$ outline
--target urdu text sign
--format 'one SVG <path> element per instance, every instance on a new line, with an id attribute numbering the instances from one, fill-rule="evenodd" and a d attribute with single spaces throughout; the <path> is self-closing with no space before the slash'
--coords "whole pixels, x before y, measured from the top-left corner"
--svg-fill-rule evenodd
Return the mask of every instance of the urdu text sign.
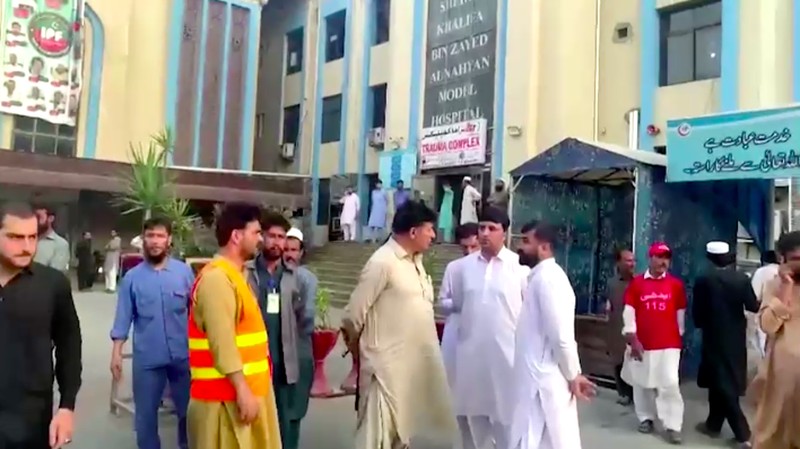
<path id="1" fill-rule="evenodd" d="M 667 182 L 675 182 L 800 177 L 800 105 L 786 108 L 740 112 L 668 121 L 667 140 Z"/>

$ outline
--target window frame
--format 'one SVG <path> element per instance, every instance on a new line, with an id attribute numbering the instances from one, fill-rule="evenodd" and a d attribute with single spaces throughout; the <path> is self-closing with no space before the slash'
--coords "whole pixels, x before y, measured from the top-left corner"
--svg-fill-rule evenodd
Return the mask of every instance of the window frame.
<path id="1" fill-rule="evenodd" d="M 325 62 L 331 62 L 345 58 L 346 46 L 346 31 L 347 10 L 341 10 L 325 17 Z M 331 37 L 337 36 L 336 43 L 332 43 Z M 338 32 L 331 31 L 338 26 Z"/>
<path id="2" fill-rule="evenodd" d="M 337 94 L 322 98 L 321 129 L 320 144 L 340 142 L 341 138 L 342 108 L 342 94 Z M 333 119 L 338 116 L 338 120 Z"/>
<path id="3" fill-rule="evenodd" d="M 659 15 L 659 86 L 663 87 L 719 78 L 719 74 L 715 76 L 698 76 L 698 66 L 697 62 L 698 50 L 698 43 L 697 36 L 699 32 L 717 29 L 721 40 L 722 28 L 722 0 L 713 0 L 692 4 L 688 7 L 682 6 L 661 11 Z M 690 79 L 670 82 L 669 77 L 669 54 L 668 50 L 670 38 L 684 37 L 691 36 L 691 54 L 681 55 L 691 62 L 692 75 Z M 720 4 L 719 17 L 714 19 L 713 23 L 707 23 L 699 26 L 693 23 L 690 29 L 675 31 L 670 30 L 671 19 L 677 14 L 684 13 L 688 11 L 694 12 L 700 9 L 715 4 Z M 721 45 L 717 59 L 721 65 L 722 50 Z"/>
<path id="4" fill-rule="evenodd" d="M 301 112 L 301 108 L 300 104 L 284 107 L 282 114 L 283 114 L 282 121 L 282 134 L 281 138 L 282 144 L 291 143 L 297 145 L 300 131 Z M 294 124 L 291 126 L 290 118 L 293 118 Z M 294 133 L 290 132 L 294 129 Z"/>
<path id="5" fill-rule="evenodd" d="M 52 156 L 73 158 L 77 157 L 78 135 L 78 125 L 72 126 L 52 123 L 40 118 L 23 116 L 13 116 L 11 147 L 13 151 Z M 53 139 L 53 151 L 49 152 L 37 151 L 36 142 L 37 138 L 46 138 Z M 19 136 L 24 136 L 30 140 L 30 149 L 22 149 L 17 147 L 17 140 Z M 67 142 L 71 144 L 71 150 L 69 154 L 59 153 L 59 142 Z M 25 129 L 18 126 L 20 119 L 32 120 L 32 130 Z M 45 122 L 54 127 L 55 132 L 39 131 L 40 122 Z M 62 127 L 73 130 L 71 134 L 62 134 Z"/>
<path id="6" fill-rule="evenodd" d="M 391 35 L 390 24 L 391 26 L 391 0 L 376 0 L 374 11 L 375 15 L 374 19 L 374 32 L 373 47 L 390 41 Z"/>
<path id="7" fill-rule="evenodd" d="M 288 76 L 302 71 L 304 63 L 304 44 L 305 36 L 303 27 L 299 27 L 286 33 L 285 38 L 285 47 L 286 51 L 285 56 L 285 66 L 286 64 L 285 74 Z M 294 50 L 298 55 L 298 60 L 296 65 L 291 65 L 291 56 Z"/>
<path id="8" fill-rule="evenodd" d="M 385 127 L 386 123 L 386 114 L 388 99 L 388 86 L 387 82 L 382 84 L 374 85 L 370 87 L 372 100 L 372 112 L 371 123 L 373 128 Z M 383 107 L 381 110 L 381 102 Z"/>

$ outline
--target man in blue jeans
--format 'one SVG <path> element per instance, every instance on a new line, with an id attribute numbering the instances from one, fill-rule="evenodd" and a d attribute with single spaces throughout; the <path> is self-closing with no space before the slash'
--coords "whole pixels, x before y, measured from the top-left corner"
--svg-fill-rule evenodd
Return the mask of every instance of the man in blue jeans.
<path id="1" fill-rule="evenodd" d="M 190 374 L 188 361 L 187 308 L 194 277 L 192 270 L 188 265 L 169 256 L 171 241 L 171 223 L 159 218 L 151 218 L 145 222 L 143 232 L 143 251 L 145 260 L 126 274 L 118 290 L 118 300 L 114 324 L 110 334 L 113 343 L 111 371 L 116 381 L 122 378 L 122 350 L 132 325 L 134 330 L 133 353 L 133 392 L 135 411 L 135 427 L 138 449 L 161 449 L 158 431 L 158 412 L 164 390 L 168 382 L 179 421 L 178 432 L 178 444 L 181 449 L 188 448 L 186 433 L 186 412 L 189 400 Z"/>

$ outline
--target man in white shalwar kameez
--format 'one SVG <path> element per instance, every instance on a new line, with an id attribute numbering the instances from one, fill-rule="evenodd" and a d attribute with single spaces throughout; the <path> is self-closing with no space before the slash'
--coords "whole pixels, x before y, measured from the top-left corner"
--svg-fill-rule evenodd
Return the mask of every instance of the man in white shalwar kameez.
<path id="1" fill-rule="evenodd" d="M 357 194 L 354 193 L 352 188 L 348 187 L 345 192 L 345 194 L 340 200 L 342 207 L 340 218 L 340 223 L 343 233 L 343 241 L 354 241 L 356 237 L 356 233 L 358 217 L 360 210 L 360 202 Z"/>
<path id="2" fill-rule="evenodd" d="M 514 335 L 518 313 L 522 305 L 522 295 L 528 270 L 519 264 L 519 256 L 504 246 L 509 220 L 505 211 L 490 207 L 484 210 L 479 220 L 479 241 L 481 250 L 463 258 L 454 283 L 460 285 L 462 298 L 453 297 L 453 302 L 462 304 L 456 353 L 456 375 L 453 401 L 464 449 L 507 449 L 508 426 L 511 421 L 512 393 L 509 382 L 512 374 L 514 350 Z"/>
<path id="3" fill-rule="evenodd" d="M 587 400 L 595 394 L 595 386 L 582 375 L 575 337 L 574 326 L 575 295 L 566 273 L 554 260 L 553 248 L 557 238 L 557 231 L 550 225 L 540 223 L 523 226 L 523 237 L 522 250 L 535 265 L 529 276 L 528 284 L 516 329 L 514 376 L 511 381 L 515 389 L 512 423 L 509 436 L 509 449 L 581 449 L 580 433 L 576 399 Z"/>
<path id="4" fill-rule="evenodd" d="M 478 190 L 473 186 L 471 177 L 465 176 L 462 181 L 462 199 L 460 213 L 460 224 L 471 223 L 477 223 L 478 221 L 477 207 L 482 198 L 482 197 Z"/>
<path id="5" fill-rule="evenodd" d="M 672 444 L 682 444 L 681 430 L 683 421 L 684 406 L 679 383 L 679 372 L 687 302 L 683 283 L 668 272 L 672 254 L 668 246 L 660 242 L 652 245 L 649 250 L 649 266 L 645 274 L 634 277 L 626 289 L 623 313 L 623 332 L 628 344 L 622 372 L 622 378 L 633 387 L 635 412 L 639 421 L 639 433 L 653 433 L 655 421 L 662 421 L 665 439 Z"/>
<path id="6" fill-rule="evenodd" d="M 440 306 L 442 311 L 447 317 L 441 344 L 441 351 L 451 390 L 455 389 L 456 361 L 456 353 L 458 338 L 458 334 L 462 305 L 459 301 L 464 298 L 461 292 L 461 285 L 454 281 L 459 278 L 459 270 L 465 258 L 463 257 L 450 262 L 446 267 L 439 293 Z M 481 249 L 478 242 L 478 223 L 468 223 L 457 227 L 455 231 L 456 240 L 461 248 L 465 257 Z M 454 298 L 458 299 L 458 303 L 454 303 Z"/>

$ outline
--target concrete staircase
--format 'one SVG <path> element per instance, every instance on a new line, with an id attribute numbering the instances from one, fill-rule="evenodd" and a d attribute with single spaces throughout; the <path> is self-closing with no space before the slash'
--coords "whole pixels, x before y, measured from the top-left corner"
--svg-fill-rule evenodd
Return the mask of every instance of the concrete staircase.
<path id="1" fill-rule="evenodd" d="M 350 294 L 355 287 L 364 264 L 378 247 L 378 245 L 372 244 L 349 242 L 332 242 L 309 253 L 307 261 L 308 268 L 316 274 L 319 280 L 319 287 L 328 289 L 331 294 L 331 304 L 336 307 L 343 306 L 348 302 Z M 457 245 L 447 244 L 436 244 L 424 257 L 433 259 L 431 278 L 437 293 L 447 264 L 451 261 L 461 256 L 461 250 Z"/>

